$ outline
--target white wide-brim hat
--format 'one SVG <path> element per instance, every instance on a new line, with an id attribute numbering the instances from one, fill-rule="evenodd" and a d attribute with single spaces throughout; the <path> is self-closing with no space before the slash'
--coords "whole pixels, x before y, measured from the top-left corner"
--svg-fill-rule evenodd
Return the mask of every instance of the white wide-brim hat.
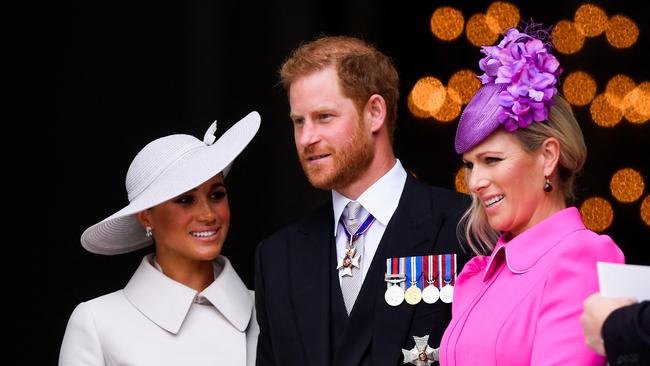
<path id="1" fill-rule="evenodd" d="M 105 255 L 113 255 L 134 251 L 152 244 L 154 240 L 146 236 L 144 229 L 137 220 L 135 214 L 164 202 L 195 188 L 221 172 L 226 176 L 232 163 L 254 137 L 260 126 L 260 115 L 254 111 L 235 124 L 215 142 L 216 120 L 208 129 L 202 141 L 193 136 L 181 134 L 172 135 L 160 138 L 149 143 L 136 155 L 127 172 L 126 182 L 129 204 L 109 217 L 85 230 L 81 237 L 81 245 L 90 252 Z"/>

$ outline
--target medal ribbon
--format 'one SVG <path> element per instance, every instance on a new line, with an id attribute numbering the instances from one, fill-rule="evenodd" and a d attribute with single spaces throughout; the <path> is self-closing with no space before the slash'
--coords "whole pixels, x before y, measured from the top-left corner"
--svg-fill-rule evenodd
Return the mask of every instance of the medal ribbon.
<path id="1" fill-rule="evenodd" d="M 445 276 L 444 280 L 446 284 L 450 283 L 451 281 L 451 256 L 447 254 L 445 256 Z"/>
<path id="2" fill-rule="evenodd" d="M 406 269 L 407 277 L 406 281 L 408 282 L 409 287 L 414 285 L 422 288 L 421 283 L 421 278 L 420 274 L 422 274 L 421 263 L 421 257 L 414 256 L 412 257 L 408 257 L 406 263 L 407 267 Z"/>
<path id="3" fill-rule="evenodd" d="M 344 220 L 342 215 L 339 221 L 342 225 L 347 239 L 351 243 L 366 232 L 375 220 L 375 219 L 370 213 L 362 224 L 353 235 L 347 227 Z"/>
<path id="4" fill-rule="evenodd" d="M 439 290 L 441 290 L 443 285 L 442 284 L 442 279 L 440 274 L 443 273 L 442 270 L 442 255 L 438 255 L 437 257 L 438 263 L 438 286 Z"/>
<path id="5" fill-rule="evenodd" d="M 456 278 L 457 276 L 457 255 L 455 254 L 453 254 L 453 274 L 452 285 L 455 285 Z"/>
<path id="6" fill-rule="evenodd" d="M 426 276 L 426 281 L 423 280 L 423 288 L 424 288 L 430 285 L 434 285 L 433 268 L 434 264 L 433 255 L 429 255 L 427 256 L 423 256 L 423 271 L 426 271 L 427 275 Z"/>
<path id="7" fill-rule="evenodd" d="M 386 269 L 387 278 L 393 278 L 392 282 L 387 280 L 387 288 L 397 284 L 404 289 L 406 280 L 404 280 L 405 270 L 405 263 L 404 258 L 387 258 L 386 261 L 387 271 Z M 401 277 L 401 280 L 398 279 Z M 402 276 L 395 276 L 400 275 Z"/>

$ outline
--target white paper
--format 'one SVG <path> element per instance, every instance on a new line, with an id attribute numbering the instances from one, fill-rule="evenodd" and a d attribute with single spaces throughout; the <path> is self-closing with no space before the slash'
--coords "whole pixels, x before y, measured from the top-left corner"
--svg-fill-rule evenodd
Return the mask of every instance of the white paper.
<path id="1" fill-rule="evenodd" d="M 602 295 L 612 297 L 631 297 L 635 298 L 639 301 L 650 300 L 650 266 L 612 263 L 602 262 L 597 262 L 597 266 L 600 290 Z"/>

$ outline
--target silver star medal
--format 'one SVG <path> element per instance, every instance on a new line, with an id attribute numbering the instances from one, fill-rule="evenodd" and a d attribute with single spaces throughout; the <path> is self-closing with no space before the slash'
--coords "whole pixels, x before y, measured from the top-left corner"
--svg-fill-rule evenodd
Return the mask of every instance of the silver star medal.
<path id="1" fill-rule="evenodd" d="M 402 349 L 404 359 L 403 363 L 405 364 L 410 363 L 417 366 L 426 366 L 431 365 L 434 361 L 438 361 L 439 350 L 431 348 L 428 344 L 429 335 L 425 335 L 427 336 L 421 337 L 414 336 L 415 346 L 410 350 Z"/>
<path id="2" fill-rule="evenodd" d="M 345 257 L 338 257 L 337 270 L 339 270 L 339 276 L 343 277 L 348 276 L 352 277 L 352 267 L 360 268 L 359 261 L 360 263 L 360 254 L 355 248 L 351 248 L 346 251 Z"/>

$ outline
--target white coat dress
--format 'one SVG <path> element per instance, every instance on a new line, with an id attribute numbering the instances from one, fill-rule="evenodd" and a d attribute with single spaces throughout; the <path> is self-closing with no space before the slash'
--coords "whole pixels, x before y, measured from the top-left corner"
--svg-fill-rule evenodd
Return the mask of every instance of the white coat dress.
<path id="1" fill-rule="evenodd" d="M 153 253 L 145 257 L 125 288 L 78 305 L 70 317 L 64 337 L 59 358 L 59 366 L 98 365 L 199 365 L 254 365 L 259 328 L 256 321 L 253 292 L 247 289 L 227 258 L 220 256 L 215 261 L 215 281 L 200 293 L 167 277 L 154 266 Z"/>

